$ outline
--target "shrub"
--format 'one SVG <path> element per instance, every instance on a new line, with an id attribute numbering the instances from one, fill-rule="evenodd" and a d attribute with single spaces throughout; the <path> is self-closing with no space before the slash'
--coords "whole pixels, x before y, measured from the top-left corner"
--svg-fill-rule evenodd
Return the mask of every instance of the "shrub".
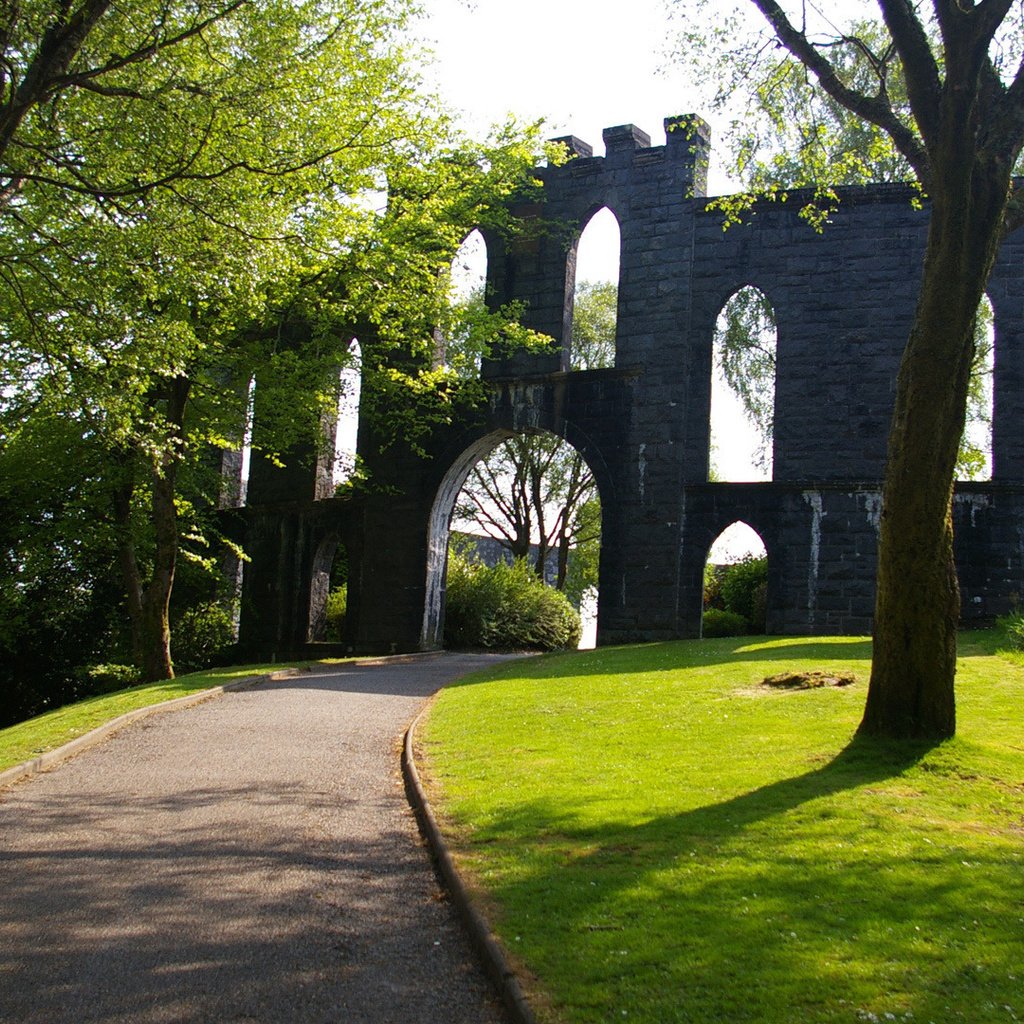
<path id="1" fill-rule="evenodd" d="M 1024 650 L 1024 612 L 1014 612 L 1006 616 L 1000 618 L 997 623 L 1004 632 L 1009 643 L 1014 649 Z"/>
<path id="2" fill-rule="evenodd" d="M 344 638 L 344 629 L 347 611 L 347 583 L 330 591 L 326 601 L 324 637 L 326 641 L 341 642 Z"/>
<path id="3" fill-rule="evenodd" d="M 141 682 L 141 670 L 135 666 L 119 664 L 98 664 L 77 668 L 76 675 L 81 679 L 83 686 L 82 695 L 106 694 L 133 686 Z"/>
<path id="4" fill-rule="evenodd" d="M 228 610 L 214 600 L 189 607 L 180 616 L 172 628 L 172 651 L 175 670 L 182 672 L 197 671 L 217 664 L 224 659 L 235 640 L 234 622 Z"/>
<path id="5" fill-rule="evenodd" d="M 731 611 L 714 608 L 710 608 L 703 613 L 702 628 L 702 635 L 706 638 L 740 636 L 750 633 L 750 627 L 748 621 L 744 616 Z"/>
<path id="6" fill-rule="evenodd" d="M 550 650 L 577 647 L 581 636 L 580 616 L 564 595 L 543 583 L 523 560 L 512 564 L 500 563 L 490 568 L 453 553 L 448 560 L 445 644 L 456 647 L 482 647 L 490 649 L 527 649 Z"/>
<path id="7" fill-rule="evenodd" d="M 763 633 L 765 629 L 765 613 L 767 582 L 767 557 L 756 558 L 749 556 L 741 561 L 727 567 L 722 581 L 721 592 L 724 608 L 741 616 L 746 619 L 752 632 Z"/>

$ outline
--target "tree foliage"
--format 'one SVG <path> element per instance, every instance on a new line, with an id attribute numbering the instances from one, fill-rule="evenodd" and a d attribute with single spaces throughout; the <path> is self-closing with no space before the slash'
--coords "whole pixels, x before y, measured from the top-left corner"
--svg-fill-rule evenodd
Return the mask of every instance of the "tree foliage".
<path id="1" fill-rule="evenodd" d="M 739 401 L 758 438 L 755 460 L 759 468 L 767 470 L 771 464 L 774 423 L 777 325 L 773 308 L 765 295 L 756 288 L 744 287 L 735 293 L 726 304 L 716 323 L 713 347 L 715 370 L 720 373 L 726 384 Z"/>
<path id="2" fill-rule="evenodd" d="M 577 287 L 573 306 L 571 368 L 577 370 L 604 368 L 614 366 L 618 291 L 616 283 L 605 281 L 580 281 Z"/>
<path id="3" fill-rule="evenodd" d="M 363 368 L 384 394 L 400 390 L 409 413 L 394 429 L 451 414 L 452 385 L 417 361 L 446 305 L 437 273 L 469 226 L 492 217 L 496 231 L 508 227 L 501 201 L 535 162 L 536 146 L 531 132 L 508 126 L 484 147 L 460 138 L 430 99 L 421 96 L 404 32 L 412 9 L 402 0 L 153 0 L 123 6 L 104 0 L 23 0 L 0 13 L 0 443 L 8 450 L 44 422 L 60 422 L 85 454 L 71 472 L 90 465 L 89 514 L 121 573 L 136 658 L 151 679 L 171 674 L 168 607 L 181 557 L 213 569 L 219 559 L 209 511 L 220 489 L 214 452 L 238 448 L 254 375 L 264 428 L 255 442 L 271 460 L 318 437 L 322 413 L 337 404 L 337 380 L 353 333 L 367 334 L 375 346 Z"/>
<path id="4" fill-rule="evenodd" d="M 128 655 L 121 622 L 122 600 L 116 554 L 102 517 L 98 517 L 101 466 L 72 423 L 53 417 L 39 416 L 0 444 L 0 727 L 87 694 L 90 680 L 79 669 L 98 662 L 124 660 Z"/>
<path id="5" fill-rule="evenodd" d="M 710 96 L 712 105 L 726 117 L 726 144 L 730 151 L 730 164 L 746 191 L 736 198 L 724 196 L 720 204 L 729 216 L 740 216 L 749 195 L 782 200 L 793 189 L 808 190 L 810 197 L 803 212 L 813 225 L 821 226 L 836 201 L 834 186 L 909 180 L 914 172 L 886 130 L 858 116 L 819 87 L 806 65 L 768 37 L 750 17 L 749 7 L 739 3 L 723 10 L 717 4 L 713 23 L 709 25 L 706 2 L 683 4 L 695 14 L 691 29 L 681 34 L 682 45 L 699 49 L 703 59 L 687 64 L 694 84 Z M 827 50 L 839 76 L 854 88 L 871 91 L 882 80 L 897 119 L 910 124 L 910 111 L 898 52 L 889 45 L 883 25 L 861 17 L 844 29 L 845 43 L 822 23 L 817 38 Z"/>
<path id="6" fill-rule="evenodd" d="M 446 644 L 458 647 L 479 647 L 510 650 L 541 650 L 576 649 L 581 636 L 580 616 L 564 594 L 544 585 L 523 559 L 509 563 L 500 562 L 491 568 L 454 553 L 449 556 L 445 632 Z"/>

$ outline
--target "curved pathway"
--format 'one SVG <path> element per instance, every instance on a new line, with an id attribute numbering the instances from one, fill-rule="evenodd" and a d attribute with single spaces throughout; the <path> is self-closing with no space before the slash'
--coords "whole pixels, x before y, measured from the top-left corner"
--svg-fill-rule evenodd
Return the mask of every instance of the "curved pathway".
<path id="1" fill-rule="evenodd" d="M 442 654 L 351 664 L 232 692 L 184 710 L 162 713 L 125 727 L 110 739 L 57 768 L 0 793 L 0 1020 L 14 1022 L 134 1022 L 238 1022 L 242 1024 L 500 1024 L 506 1020 L 438 887 L 402 790 L 398 767 L 400 736 L 428 695 L 453 678 L 497 660 L 494 656 Z"/>

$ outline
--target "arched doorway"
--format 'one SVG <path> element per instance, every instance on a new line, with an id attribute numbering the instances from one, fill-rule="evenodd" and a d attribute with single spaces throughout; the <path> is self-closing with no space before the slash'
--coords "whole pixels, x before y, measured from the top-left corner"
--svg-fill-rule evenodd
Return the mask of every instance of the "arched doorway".
<path id="1" fill-rule="evenodd" d="M 756 634 L 767 632 L 768 586 L 768 554 L 760 535 L 744 522 L 736 521 L 723 530 L 709 548 L 704 571 L 702 637 Z"/>
<path id="2" fill-rule="evenodd" d="M 553 434 L 539 431 L 516 434 L 500 431 L 487 436 L 467 449 L 449 471 L 438 492 L 431 515 L 428 550 L 427 594 L 422 641 L 425 647 L 442 645 L 446 588 L 445 580 L 452 536 L 458 538 L 458 556 L 492 566 L 498 561 L 525 560 L 536 575 L 551 587 L 563 593 L 577 609 L 591 609 L 588 634 L 592 646 L 596 635 L 597 578 L 600 554 L 600 500 L 594 476 L 582 455 L 570 444 Z"/>
<path id="3" fill-rule="evenodd" d="M 342 643 L 345 633 L 345 611 L 347 600 L 348 561 L 346 551 L 337 534 L 331 534 L 322 540 L 314 557 L 311 575 L 307 638 L 308 642 L 325 642 Z"/>

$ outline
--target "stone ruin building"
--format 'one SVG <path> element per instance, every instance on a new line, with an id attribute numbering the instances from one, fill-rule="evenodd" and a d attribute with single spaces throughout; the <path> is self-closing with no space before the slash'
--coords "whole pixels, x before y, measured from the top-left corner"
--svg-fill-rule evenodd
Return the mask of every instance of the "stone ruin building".
<path id="1" fill-rule="evenodd" d="M 701 632 L 703 571 L 710 545 L 726 526 L 740 520 L 757 530 L 768 553 L 767 630 L 775 634 L 863 634 L 871 630 L 880 490 L 897 365 L 914 313 L 927 220 L 905 185 L 845 188 L 825 230 L 816 234 L 799 216 L 799 201 L 758 204 L 743 224 L 723 230 L 723 215 L 705 207 L 709 130 L 698 117 L 666 119 L 666 145 L 656 146 L 633 124 L 605 130 L 603 158 L 575 137 L 564 140 L 574 157 L 561 166 L 542 168 L 543 197 L 516 213 L 568 226 L 568 233 L 527 234 L 511 241 L 487 235 L 489 302 L 524 301 L 526 325 L 552 336 L 561 348 L 548 354 L 517 354 L 484 362 L 487 407 L 431 434 L 427 458 L 402 450 L 379 454 L 371 421 L 360 418 L 358 449 L 378 486 L 356 499 L 333 498 L 322 469 L 295 459 L 282 469 L 254 460 L 240 531 L 247 553 L 239 643 L 259 656 L 299 654 L 316 634 L 332 560 L 342 547 L 347 554 L 349 589 L 345 650 L 370 653 L 432 649 L 441 645 L 448 529 L 455 499 L 471 467 L 503 438 L 520 431 L 548 430 L 576 447 L 596 475 L 602 510 L 598 644 L 697 637 Z M 1003 243 L 988 289 L 995 325 L 991 481 L 959 484 L 953 504 L 964 622 L 983 622 L 1015 606 L 1024 584 L 1024 234 L 1018 231 Z M 714 326 L 726 301 L 743 286 L 755 286 L 770 299 L 778 324 L 772 480 L 764 483 L 709 483 L 709 414 Z M 570 371 L 576 244 L 592 215 L 611 209 L 622 231 L 615 367 Z"/>

